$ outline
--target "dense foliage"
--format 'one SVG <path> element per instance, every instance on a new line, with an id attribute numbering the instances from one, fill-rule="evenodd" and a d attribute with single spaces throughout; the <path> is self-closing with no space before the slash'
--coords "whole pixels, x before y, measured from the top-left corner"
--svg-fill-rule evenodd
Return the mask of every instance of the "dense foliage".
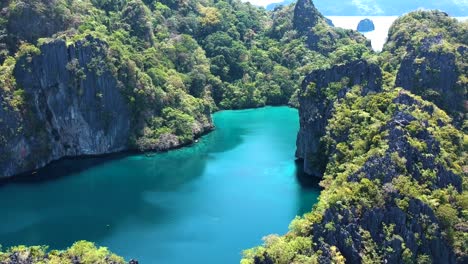
<path id="1" fill-rule="evenodd" d="M 416 11 L 397 19 L 390 29 L 387 42 L 381 57 L 384 70 L 388 72 L 387 76 L 395 77 L 395 85 L 400 86 L 431 101 L 449 113 L 461 127 L 466 119 L 466 107 L 468 80 L 468 63 L 466 59 L 468 40 L 468 22 L 459 22 L 445 13 L 438 11 Z"/>
<path id="2" fill-rule="evenodd" d="M 349 86 L 350 79 L 345 77 L 339 82 L 331 82 L 322 88 L 311 82 L 304 82 L 299 96 L 311 100 L 301 100 L 301 110 L 312 116 L 306 118 L 316 119 L 321 116 L 329 116 L 323 135 L 320 139 L 321 157 L 326 168 L 321 185 L 324 189 L 312 212 L 297 218 L 291 223 L 289 233 L 283 236 L 271 235 L 264 238 L 264 245 L 244 252 L 242 263 L 464 263 L 468 258 L 467 244 L 468 206 L 466 202 L 467 176 L 467 134 L 456 128 L 466 129 L 466 75 L 467 24 L 458 22 L 440 11 L 417 11 L 399 18 L 392 27 L 384 51 L 376 56 L 367 57 L 368 61 L 380 65 L 383 72 L 383 92 L 370 93 L 366 86 L 369 80 L 361 79 L 362 85 Z M 310 74 L 322 80 L 343 72 L 335 68 Z M 303 104 L 328 105 L 331 101 L 332 107 L 311 107 Z M 397 86 L 420 95 L 429 102 Z"/>
<path id="3" fill-rule="evenodd" d="M 13 71 L 21 57 L 28 56 L 30 63 L 40 52 L 41 46 L 55 39 L 65 39 L 69 45 L 88 39 L 90 35 L 106 43 L 108 48 L 104 64 L 88 65 L 88 70 L 99 72 L 107 68 L 119 79 L 121 88 L 133 110 L 134 144 L 141 149 L 153 149 L 164 133 L 178 136 L 181 143 L 191 141 L 197 131 L 189 116 L 202 123 L 203 114 L 218 109 L 236 109 L 268 105 L 295 104 L 296 92 L 304 75 L 312 69 L 358 58 L 371 53 L 363 37 L 348 37 L 356 33 L 330 27 L 324 22 L 323 17 L 315 10 L 306 14 L 320 23 L 314 29 L 314 36 L 322 39 L 315 49 L 309 49 L 304 41 L 307 35 L 296 31 L 291 22 L 294 6 L 289 6 L 272 13 L 239 1 L 210 1 L 94 0 L 74 1 L 66 0 L 42 1 L 9 0 L 3 3 L 2 15 L 0 21 L 0 97 L 5 107 L 24 113 L 28 111 L 27 104 L 21 104 L 26 98 L 22 87 L 17 87 Z M 85 79 L 84 70 L 71 62 L 68 70 L 75 73 L 78 79 Z M 170 124 L 174 119 L 187 124 L 177 128 Z"/>
<path id="4" fill-rule="evenodd" d="M 82 83 L 89 78 L 109 75 L 131 110 L 131 147 L 143 150 L 159 150 L 162 142 L 174 147 L 189 143 L 204 130 L 199 126 L 210 123 L 209 116 L 212 111 L 285 104 L 297 106 L 300 98 L 313 97 L 321 91 L 327 104 L 332 104 L 331 115 L 321 141 L 326 170 L 322 184 L 324 190 L 313 212 L 293 221 L 286 237 L 270 236 L 265 239 L 265 245 L 245 252 L 243 263 L 312 263 L 330 260 L 334 263 L 355 262 L 372 263 L 403 259 L 405 263 L 424 263 L 439 258 L 467 260 L 467 216 L 466 135 L 459 130 L 466 116 L 467 62 L 467 24 L 457 22 L 441 12 L 418 11 L 400 18 L 390 30 L 389 39 L 382 54 L 374 54 L 368 42 L 360 33 L 331 27 L 310 1 L 306 0 L 270 12 L 236 0 L 186 0 L 9 0 L 0 2 L 0 113 L 10 119 L 0 121 L 14 123 L 14 129 L 6 128 L 0 137 L 0 146 L 6 145 L 9 139 L 23 133 L 44 145 L 43 152 L 49 151 L 50 142 L 42 142 L 47 129 L 35 119 L 27 87 L 19 86 L 18 73 L 27 73 L 49 47 L 66 43 L 68 49 L 89 48 L 93 56 L 86 65 L 80 65 L 79 59 L 68 61 L 66 69 L 73 77 L 71 88 L 73 96 L 85 94 Z M 43 247 L 15 247 L 0 255 L 0 263 L 10 263 L 13 258 L 24 258 L 33 263 L 84 263 L 123 263 L 122 259 L 87 242 L 79 242 L 68 250 L 47 252 Z M 366 94 L 363 90 L 367 80 L 359 80 L 362 85 L 346 86 L 356 80 L 345 79 L 329 83 L 324 91 L 307 82 L 301 91 L 299 87 L 307 72 L 353 62 L 362 59 L 383 69 L 383 92 Z M 442 256 L 432 256 L 429 243 L 435 243 Z M 376 216 L 385 216 L 389 211 L 394 217 L 384 217 L 375 225 Z M 93 102 L 103 97 L 102 92 L 91 95 Z M 8 159 L 10 154 L 1 152 L 0 161 Z M 99 118 L 112 122 L 104 113 Z"/>
<path id="5" fill-rule="evenodd" d="M 97 248 L 92 242 L 79 241 L 66 250 L 62 251 L 53 250 L 48 252 L 47 247 L 31 246 L 33 247 L 18 246 L 7 249 L 4 253 L 0 251 L 0 263 L 3 264 L 30 263 L 56 264 L 70 264 L 74 263 L 87 264 L 122 264 L 126 263 L 122 258 L 110 252 L 107 248 L 101 247 Z"/>
<path id="6" fill-rule="evenodd" d="M 391 263 L 405 257 L 404 263 L 429 263 L 422 260 L 454 262 L 454 258 L 449 255 L 440 256 L 430 250 L 430 243 L 440 243 L 441 248 L 450 244 L 461 264 L 468 254 L 466 227 L 468 217 L 466 199 L 467 178 L 462 169 L 466 165 L 466 136 L 452 126 L 450 118 L 441 110 L 431 104 L 402 90 L 372 94 L 362 97 L 360 86 L 355 86 L 345 97 L 334 102 L 334 115 L 329 121 L 323 140 L 329 161 L 321 185 L 324 189 L 312 212 L 294 220 L 290 226 L 290 232 L 283 237 L 275 236 L 266 237 L 264 246 L 245 251 L 244 263 L 320 263 L 330 260 L 334 263 L 354 262 L 371 263 Z M 413 230 L 415 224 L 422 227 Z"/>

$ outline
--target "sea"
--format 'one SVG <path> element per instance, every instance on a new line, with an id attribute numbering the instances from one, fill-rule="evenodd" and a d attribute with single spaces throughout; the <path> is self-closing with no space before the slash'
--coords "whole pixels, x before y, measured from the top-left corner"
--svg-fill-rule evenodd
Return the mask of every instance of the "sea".
<path id="1" fill-rule="evenodd" d="M 370 19 L 374 22 L 375 31 L 363 33 L 367 38 L 371 40 L 372 46 L 375 51 L 381 51 L 387 39 L 389 29 L 398 16 L 327 16 L 327 18 L 331 19 L 336 27 L 339 27 L 347 29 L 351 29 L 356 30 L 358 25 L 360 21 L 366 18 Z M 467 21 L 468 17 L 457 17 L 455 18 L 461 21 Z"/>

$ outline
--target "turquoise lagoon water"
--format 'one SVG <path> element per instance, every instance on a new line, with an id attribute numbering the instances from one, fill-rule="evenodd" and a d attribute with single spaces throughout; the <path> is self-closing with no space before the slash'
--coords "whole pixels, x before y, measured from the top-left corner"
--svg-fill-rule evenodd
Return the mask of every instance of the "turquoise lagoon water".
<path id="1" fill-rule="evenodd" d="M 297 110 L 285 107 L 269 107 L 260 109 L 237 111 L 225 111 L 214 114 L 214 119 L 217 129 L 203 138 L 194 146 L 151 156 L 122 154 L 104 158 L 91 158 L 60 161 L 40 171 L 30 179 L 18 179 L 0 187 L 0 243 L 5 247 L 20 244 L 32 245 L 45 244 L 53 248 L 64 249 L 77 240 L 89 240 L 106 247 L 127 259 L 134 258 L 143 263 L 239 263 L 242 250 L 259 245 L 263 236 L 273 233 L 283 234 L 294 217 L 310 211 L 319 194 L 317 182 L 304 177 L 296 165 L 294 155 L 296 134 L 299 127 Z"/>

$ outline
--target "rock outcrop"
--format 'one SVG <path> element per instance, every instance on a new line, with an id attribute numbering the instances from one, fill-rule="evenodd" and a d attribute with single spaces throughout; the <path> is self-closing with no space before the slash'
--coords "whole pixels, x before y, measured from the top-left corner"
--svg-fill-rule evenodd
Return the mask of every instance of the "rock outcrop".
<path id="1" fill-rule="evenodd" d="M 451 113 L 464 111 L 464 98 L 466 94 L 466 87 L 462 87 L 458 82 L 463 70 L 466 73 L 466 69 L 459 69 L 457 66 L 457 57 L 463 57 L 468 55 L 468 48 L 462 46 L 455 52 L 447 52 L 431 51 L 430 48 L 434 45 L 441 44 L 442 40 L 441 36 L 424 40 L 418 51 L 410 50 L 401 62 L 398 72 L 395 85 L 406 89 L 422 96 L 426 99 L 431 101 Z"/>
<path id="2" fill-rule="evenodd" d="M 65 157 L 73 157 L 85 155 L 100 155 L 132 149 L 131 138 L 136 137 L 142 121 L 133 117 L 131 107 L 123 89 L 123 85 L 108 58 L 108 48 L 106 43 L 96 38 L 88 36 L 87 38 L 67 46 L 64 40 L 55 40 L 42 45 L 38 55 L 30 54 L 22 57 L 16 64 L 14 71 L 17 86 L 22 88 L 25 108 L 20 113 L 7 104 L 0 108 L 0 132 L 2 136 L 0 142 L 0 177 L 6 177 L 26 172 L 40 168 L 55 160 Z M 158 140 L 151 145 L 151 149 L 162 151 L 178 147 L 188 142 L 181 140 L 175 135 L 165 133 L 160 136 Z M 193 136 L 198 136 L 213 128 L 209 108 L 198 117 L 195 117 L 192 126 Z M 4 103 L 5 92 L 0 92 L 0 101 Z"/>
<path id="3" fill-rule="evenodd" d="M 298 31 L 303 33 L 307 33 L 312 28 L 316 26 L 320 21 L 324 19 L 323 15 L 318 11 L 312 1 L 313 0 L 299 0 L 296 4 L 294 11 L 293 22 L 293 27 Z"/>
<path id="4" fill-rule="evenodd" d="M 415 261 L 422 256 L 434 263 L 463 263 L 467 256 L 461 256 L 457 259 L 454 247 L 449 242 L 447 235 L 447 222 L 439 211 L 440 207 L 421 201 L 421 198 L 407 192 L 406 188 L 411 188 L 411 183 L 415 186 L 423 186 L 430 192 L 437 192 L 453 188 L 457 194 L 462 192 L 462 177 L 446 167 L 435 158 L 441 154 L 443 142 L 426 128 L 435 126 L 451 126 L 441 120 L 437 121 L 422 120 L 411 113 L 413 108 L 435 116 L 439 115 L 433 107 L 401 91 L 393 99 L 389 107 L 397 106 L 391 117 L 380 130 L 387 135 L 388 146 L 383 154 L 372 155 L 355 171 L 349 174 L 346 181 L 362 184 L 376 183 L 375 187 L 364 188 L 382 188 L 382 193 L 375 192 L 373 198 L 369 198 L 373 206 L 361 206 L 363 201 L 353 202 L 347 206 L 339 203 L 331 206 L 323 212 L 323 220 L 312 225 L 312 235 L 316 250 L 324 250 L 326 256 L 331 254 L 330 247 L 336 246 L 348 263 L 363 263 L 363 250 L 369 255 L 374 254 L 377 262 L 394 263 L 404 263 L 408 261 Z M 330 132 L 337 144 L 351 140 L 346 136 L 338 135 Z M 426 149 L 419 148 L 413 140 L 421 142 Z M 327 154 L 333 156 L 341 150 L 334 149 Z M 428 171 L 435 172 L 431 177 L 425 175 Z M 415 125 L 419 127 L 417 132 L 411 131 Z M 339 166 L 335 159 L 330 166 Z M 403 175 L 408 175 L 403 184 Z M 355 129 L 357 125 L 350 125 L 351 129 Z M 345 132 L 344 134 L 353 134 L 353 132 Z M 393 249 L 386 252 L 386 248 Z M 333 224 L 333 228 L 327 227 Z M 375 252 L 371 252 L 371 246 Z M 399 202 L 405 200 L 404 204 Z"/>
<path id="5" fill-rule="evenodd" d="M 440 11 L 417 11 L 408 14 L 396 20 L 389 32 L 389 37 L 384 47 L 384 52 L 388 53 L 390 58 L 384 67 L 396 72 L 395 86 L 404 88 L 434 103 L 452 116 L 458 127 L 462 127 L 468 111 L 467 102 L 468 69 L 466 59 L 468 52 L 468 44 L 466 36 L 466 24 L 462 23 Z"/>
<path id="6" fill-rule="evenodd" d="M 310 213 L 291 221 L 290 232 L 283 236 L 271 235 L 266 237 L 264 245 L 245 252 L 244 264 L 296 263 L 468 263 L 468 246 L 466 236 L 468 225 L 466 195 L 467 169 L 466 134 L 458 129 L 461 114 L 460 103 L 466 100 L 466 37 L 466 26 L 438 11 L 417 11 L 398 19 L 389 32 L 389 40 L 380 59 L 382 68 L 361 60 L 323 70 L 314 71 L 305 78 L 299 96 L 300 130 L 298 134 L 296 156 L 304 162 L 305 172 L 322 178 L 320 185 L 324 188 L 317 203 Z"/>
<path id="7" fill-rule="evenodd" d="M 324 17 L 316 8 L 312 0 L 299 0 L 295 6 L 293 18 L 293 28 L 302 35 L 307 37 L 306 43 L 310 49 L 326 55 L 332 52 L 340 45 L 340 40 L 349 39 L 357 43 L 366 45 L 370 50 L 371 46 L 370 42 L 361 34 L 355 31 L 349 30 L 336 30 L 333 26 L 332 21 Z"/>
<path id="8" fill-rule="evenodd" d="M 106 56 L 106 44 L 94 38 L 90 38 L 67 47 L 64 41 L 56 40 L 42 46 L 40 55 L 32 57 L 24 56 L 17 64 L 14 73 L 18 85 L 24 88 L 28 104 L 27 109 L 28 113 L 24 120 L 17 114 L 10 115 L 11 111 L 0 110 L 0 118 L 4 121 L 0 129 L 4 130 L 15 131 L 3 146 L 4 158 L 0 162 L 0 170 L 4 176 L 9 176 L 39 168 L 54 160 L 69 156 L 92 155 L 103 154 L 125 150 L 128 146 L 130 133 L 130 110 L 126 99 L 118 89 L 118 81 L 104 63 Z M 89 69 L 92 64 L 100 70 Z"/>
<path id="9" fill-rule="evenodd" d="M 321 138 L 325 135 L 327 123 L 332 114 L 334 100 L 344 97 L 351 88 L 356 85 L 363 85 L 363 94 L 380 91 L 382 82 L 382 76 L 380 68 L 376 65 L 363 61 L 356 61 L 349 64 L 336 66 L 330 69 L 314 71 L 305 78 L 303 82 L 299 98 L 300 129 L 297 139 L 297 146 L 296 157 L 304 161 L 304 169 L 306 173 L 319 177 L 323 174 L 327 161 L 322 154 L 323 150 L 321 143 Z"/>
<path id="10" fill-rule="evenodd" d="M 372 20 L 366 18 L 366 19 L 361 20 L 358 24 L 357 29 L 357 31 L 362 32 L 370 32 L 375 30 L 375 26 Z"/>
<path id="11" fill-rule="evenodd" d="M 7 19 L 6 28 L 8 30 L 9 34 L 7 41 L 6 40 L 9 49 L 14 51 L 16 45 L 20 42 L 24 42 L 35 43 L 38 38 L 51 36 L 56 33 L 63 30 L 76 23 L 71 15 L 69 10 L 58 0 L 50 0 L 46 1 L 42 0 L 38 1 L 26 0 L 18 0 L 12 8 L 5 8 L 0 10 L 0 14 Z M 6 4 L 10 1 L 2 1 Z M 43 11 L 47 9 L 47 13 Z"/>
<path id="12" fill-rule="evenodd" d="M 325 188 L 312 212 L 294 220 L 287 235 L 282 237 L 272 236 L 267 237 L 264 246 L 247 251 L 245 263 L 408 263 L 466 263 L 468 256 L 466 245 L 466 217 L 462 216 L 466 206 L 463 201 L 465 176 L 462 167 L 466 165 L 462 142 L 463 134 L 452 126 L 449 116 L 434 105 L 400 89 L 389 92 L 367 93 L 364 86 L 356 85 L 345 94 L 343 90 L 335 90 L 338 97 L 334 100 L 334 107 L 326 125 L 322 139 L 323 151 L 315 154 L 327 158 L 325 175 L 321 185 Z M 320 115 L 316 110 L 303 115 L 304 108 L 300 108 L 302 120 L 309 115 L 310 120 L 322 121 L 316 117 Z"/>

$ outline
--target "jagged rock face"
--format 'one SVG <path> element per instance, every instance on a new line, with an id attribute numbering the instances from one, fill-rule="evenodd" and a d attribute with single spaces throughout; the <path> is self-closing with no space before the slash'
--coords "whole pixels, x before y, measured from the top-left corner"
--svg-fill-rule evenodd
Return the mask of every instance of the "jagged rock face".
<path id="1" fill-rule="evenodd" d="M 298 131 L 296 157 L 304 161 L 304 169 L 306 173 L 319 177 L 323 174 L 327 162 L 324 158 L 322 146 L 320 141 L 325 132 L 328 120 L 331 117 L 333 108 L 333 98 L 327 97 L 326 94 L 330 84 L 341 82 L 345 79 L 347 80 L 338 91 L 334 91 L 337 97 L 344 97 L 348 90 L 355 85 L 363 85 L 363 95 L 372 92 L 376 92 L 381 89 L 382 75 L 380 68 L 376 65 L 370 64 L 365 61 L 356 61 L 345 65 L 335 66 L 330 69 L 314 71 L 305 78 L 302 85 L 301 94 L 299 98 L 300 131 Z M 312 94 L 308 94 L 311 88 L 311 83 L 315 92 Z"/>
<path id="2" fill-rule="evenodd" d="M 372 20 L 366 18 L 366 19 L 360 21 L 357 27 L 357 30 L 360 32 L 370 32 L 375 30 L 375 28 L 374 24 Z"/>
<path id="3" fill-rule="evenodd" d="M 403 259 L 403 253 L 405 249 L 408 249 L 416 255 L 426 255 L 435 263 L 456 263 L 455 254 L 441 234 L 441 230 L 437 227 L 429 236 L 426 229 L 429 222 L 435 226 L 442 224 L 437 219 L 433 210 L 428 206 L 419 200 L 411 199 L 406 213 L 395 204 L 391 203 L 387 204 L 384 208 L 379 208 L 363 211 L 360 217 L 356 217 L 357 207 L 350 208 L 334 207 L 326 211 L 323 222 L 319 224 L 314 224 L 313 228 L 313 237 L 317 250 L 328 252 L 331 245 L 335 245 L 340 251 L 346 259 L 347 263 L 362 263 L 362 252 L 368 239 L 364 237 L 362 230 L 367 230 L 374 242 L 383 248 L 391 248 L 392 252 L 387 252 L 384 256 L 384 263 L 390 263 L 401 264 L 405 263 Z M 383 227 L 394 225 L 392 237 L 385 237 L 385 231 Z M 330 253 L 324 253 L 321 263 L 330 263 Z M 329 230 L 324 227 L 328 223 L 334 223 L 335 230 Z M 323 237 L 323 241 L 318 240 Z M 415 262 L 416 258 L 411 258 Z M 396 196 L 395 194 L 388 194 Z"/>
<path id="4" fill-rule="evenodd" d="M 109 48 L 105 42 L 88 35 L 86 38 L 68 46 L 64 40 L 57 39 L 41 46 L 39 55 L 30 54 L 22 57 L 17 61 L 14 71 L 17 87 L 24 92 L 25 108 L 20 111 L 5 103 L 10 100 L 11 95 L 0 88 L 0 153 L 0 178 L 19 174 L 40 168 L 55 160 L 66 157 L 107 154 L 136 148 L 134 140 L 139 140 L 148 119 L 158 116 L 162 103 L 155 102 L 142 113 L 130 106 L 126 84 L 131 75 L 123 69 L 118 70 L 112 62 Z M 161 135 L 157 140 L 149 142 L 143 150 L 165 151 L 189 143 L 188 140 L 183 140 L 177 135 L 168 132 Z M 206 107 L 192 115 L 194 119 L 191 125 L 192 139 L 213 129 L 210 108 Z"/>
<path id="5" fill-rule="evenodd" d="M 325 18 L 326 23 L 330 26 L 333 27 L 334 27 L 334 24 L 332 20 L 328 18 Z"/>
<path id="6" fill-rule="evenodd" d="M 299 0 L 296 4 L 294 12 L 293 25 L 294 29 L 300 32 L 307 32 L 319 22 L 323 17 L 315 7 L 312 0 Z"/>
<path id="7" fill-rule="evenodd" d="M 334 108 L 323 137 L 326 147 L 319 155 L 329 157 L 324 179 L 321 184 L 324 188 L 318 203 L 311 213 L 293 221 L 289 233 L 280 239 L 267 241 L 256 253 L 252 263 L 293 263 L 305 259 L 310 263 L 336 263 L 344 260 L 348 263 L 466 263 L 468 255 L 466 251 L 466 217 L 462 216 L 467 205 L 461 205 L 459 199 L 465 192 L 463 165 L 464 150 L 462 140 L 464 135 L 451 125 L 452 119 L 437 107 L 401 89 L 364 95 L 366 91 L 357 86 L 347 91 L 339 91 L 334 101 Z M 288 254 L 277 256 L 277 247 L 283 247 Z M 295 244 L 306 242 L 303 247 Z M 330 90 L 322 89 L 328 95 Z"/>
<path id="8" fill-rule="evenodd" d="M 312 0 L 299 0 L 295 6 L 293 20 L 293 29 L 299 32 L 299 34 L 306 37 L 306 43 L 309 49 L 316 51 L 326 56 L 337 49 L 337 48 L 344 39 L 349 39 L 358 43 L 366 45 L 371 50 L 371 43 L 361 34 L 355 31 L 349 30 L 336 30 L 334 27 L 333 22 L 322 15 L 315 7 Z"/>
<path id="9" fill-rule="evenodd" d="M 457 82 L 461 73 L 457 66 L 456 57 L 461 57 L 466 56 L 464 48 L 459 49 L 461 53 L 458 55 L 454 53 L 434 52 L 429 50 L 432 45 L 442 41 L 442 38 L 435 38 L 427 39 L 423 42 L 419 52 L 413 50 L 407 53 L 400 65 L 396 80 L 396 86 L 404 88 L 416 94 L 420 95 L 425 99 L 433 102 L 438 106 L 452 114 L 455 112 L 460 112 L 464 111 L 464 100 L 466 93 L 466 87 L 461 87 Z"/>
<path id="10" fill-rule="evenodd" d="M 462 23 L 440 11 L 416 11 L 397 19 L 390 29 L 388 39 L 383 50 L 392 56 L 388 63 L 397 76 L 395 86 L 404 88 L 434 103 L 451 115 L 458 127 L 462 127 L 468 111 L 467 88 L 467 78 L 468 68 L 467 64 L 468 40 L 466 36 L 466 24 Z"/>
<path id="11" fill-rule="evenodd" d="M 1 176 L 9 176 L 38 168 L 54 160 L 69 156 L 104 154 L 123 150 L 128 147 L 128 140 L 130 133 L 130 110 L 126 100 L 119 90 L 117 80 L 103 61 L 106 56 L 107 47 L 105 43 L 93 38 L 89 38 L 67 47 L 63 40 L 56 40 L 41 47 L 41 54 L 32 58 L 25 57 L 17 63 L 14 74 L 16 78 L 18 86 L 23 88 L 27 96 L 28 112 L 26 121 L 21 120 L 19 114 L 9 111 L 0 109 L 0 118 L 5 123 L 0 126 L 2 130 L 13 131 L 2 147 L 3 157 L 0 161 Z M 89 70 L 90 65 L 99 69 Z"/>
<path id="12" fill-rule="evenodd" d="M 361 209 L 355 206 L 349 207 L 334 205 L 325 211 L 322 222 L 314 224 L 312 235 L 317 250 L 329 250 L 331 245 L 335 245 L 340 251 L 349 263 L 361 263 L 366 244 L 369 240 L 361 230 L 366 230 L 375 244 L 384 249 L 388 247 L 393 249 L 382 255 L 384 263 L 405 263 L 402 256 L 405 249 L 412 253 L 411 261 L 415 262 L 418 255 L 426 255 L 434 263 L 457 263 L 456 255 L 443 234 L 443 225 L 432 208 L 427 204 L 419 199 L 409 198 L 406 210 L 402 210 L 395 201 L 405 199 L 405 195 L 397 191 L 392 182 L 405 171 L 420 184 L 427 184 L 431 191 L 448 188 L 450 185 L 460 193 L 462 192 L 462 178 L 437 162 L 435 158 L 441 154 L 440 143 L 423 127 L 414 137 L 424 143 L 427 148 L 424 152 L 412 146 L 408 140 L 410 124 L 417 119 L 406 111 L 415 107 L 419 107 L 423 111 L 433 115 L 434 108 L 424 106 L 418 101 L 402 92 L 392 102 L 397 105 L 398 109 L 383 129 L 388 131 L 388 142 L 389 146 L 383 156 L 375 156 L 368 159 L 358 171 L 347 178 L 348 182 L 359 182 L 363 179 L 378 180 L 383 185 L 384 195 L 381 207 Z M 432 180 L 424 179 L 420 172 L 424 170 L 432 170 L 438 173 Z M 405 164 L 397 164 L 391 153 L 398 153 Z M 384 228 L 393 226 L 390 238 Z M 332 222 L 334 229 L 325 227 Z M 441 122 L 441 126 L 448 125 Z"/>

